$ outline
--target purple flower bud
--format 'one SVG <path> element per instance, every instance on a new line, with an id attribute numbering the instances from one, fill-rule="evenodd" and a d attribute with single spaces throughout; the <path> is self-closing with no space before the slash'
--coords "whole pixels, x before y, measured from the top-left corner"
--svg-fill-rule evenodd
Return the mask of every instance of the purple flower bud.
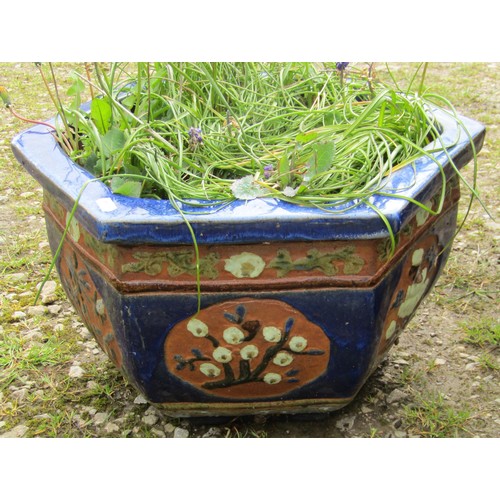
<path id="1" fill-rule="evenodd" d="M 336 62 L 336 67 L 338 71 L 342 71 L 346 69 L 349 64 L 349 62 Z"/>
<path id="2" fill-rule="evenodd" d="M 189 146 L 191 149 L 195 149 L 197 145 L 199 145 L 203 144 L 203 139 L 202 132 L 201 128 L 197 128 L 191 127 L 188 132 L 189 138 Z"/>
<path id="3" fill-rule="evenodd" d="M 273 165 L 269 164 L 265 166 L 264 167 L 264 176 L 267 180 L 268 179 L 271 177 L 273 169 Z"/>

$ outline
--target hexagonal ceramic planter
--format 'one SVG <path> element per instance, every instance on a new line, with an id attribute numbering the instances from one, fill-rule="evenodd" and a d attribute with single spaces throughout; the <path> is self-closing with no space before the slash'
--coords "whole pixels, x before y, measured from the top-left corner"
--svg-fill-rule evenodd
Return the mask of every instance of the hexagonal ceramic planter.
<path id="1" fill-rule="evenodd" d="M 84 191 L 56 265 L 68 297 L 95 338 L 124 376 L 150 401 L 160 405 L 173 416 L 231 415 L 333 411 L 350 402 L 390 348 L 435 282 L 444 266 L 456 227 L 459 185 L 444 153 L 435 156 L 447 172 L 446 201 L 441 214 L 434 216 L 401 198 L 376 196 L 372 203 L 384 214 L 396 235 L 397 249 L 391 256 L 389 233 L 379 214 L 363 205 L 331 212 L 296 206 L 272 199 L 234 202 L 222 209 L 198 211 L 185 207 L 198 240 L 201 283 L 201 310 L 197 316 L 196 261 L 191 236 L 182 218 L 168 201 L 129 198 L 113 194 L 101 181 L 91 182 Z M 76 165 L 61 151 L 47 127 L 36 126 L 15 137 L 12 148 L 18 160 L 43 186 L 47 227 L 51 248 L 55 253 L 74 202 L 91 175 Z M 435 208 L 442 184 L 441 172 L 435 163 L 424 157 L 391 175 L 389 188 Z M 443 141 L 458 142 L 448 152 L 460 168 L 472 159 L 472 150 L 466 133 L 444 114 L 439 114 Z M 486 131 L 480 123 L 461 117 L 479 151 Z"/>

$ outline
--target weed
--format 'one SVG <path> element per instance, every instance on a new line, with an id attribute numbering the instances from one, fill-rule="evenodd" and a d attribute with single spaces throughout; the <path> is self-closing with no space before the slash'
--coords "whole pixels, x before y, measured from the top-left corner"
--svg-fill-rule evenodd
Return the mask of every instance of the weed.
<path id="1" fill-rule="evenodd" d="M 486 369 L 493 370 L 500 370 L 500 363 L 494 360 L 492 356 L 488 353 L 484 353 L 479 356 L 479 358 L 478 362 L 479 362 L 481 367 Z"/>
<path id="2" fill-rule="evenodd" d="M 409 431 L 427 437 L 458 437 L 460 432 L 466 432 L 465 424 L 471 417 L 470 411 L 466 409 L 457 410 L 446 403 L 442 394 L 432 395 L 427 399 L 421 398 L 419 402 L 416 406 L 404 406 L 404 414 Z"/>
<path id="3" fill-rule="evenodd" d="M 466 334 L 462 342 L 480 347 L 490 346 L 497 347 L 500 345 L 500 323 L 496 320 L 489 318 L 484 318 L 476 323 L 462 323 L 461 325 L 464 329 Z"/>

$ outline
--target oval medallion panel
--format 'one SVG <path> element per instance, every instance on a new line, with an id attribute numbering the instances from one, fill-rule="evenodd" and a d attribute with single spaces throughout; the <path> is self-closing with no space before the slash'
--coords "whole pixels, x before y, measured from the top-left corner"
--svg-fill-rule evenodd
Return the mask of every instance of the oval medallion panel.
<path id="1" fill-rule="evenodd" d="M 177 377 L 205 392 L 214 395 L 233 399 L 264 398 L 284 394 L 311 382 L 323 374 L 327 368 L 330 356 L 330 342 L 323 330 L 290 305 L 278 300 L 264 300 L 242 299 L 217 304 L 203 309 L 200 313 L 177 324 L 168 334 L 164 348 L 167 369 Z"/>

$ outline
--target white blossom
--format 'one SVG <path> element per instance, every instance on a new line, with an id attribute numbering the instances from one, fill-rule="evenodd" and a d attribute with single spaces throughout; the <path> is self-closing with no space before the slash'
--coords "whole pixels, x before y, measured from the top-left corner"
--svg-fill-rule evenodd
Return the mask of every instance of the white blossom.
<path id="1" fill-rule="evenodd" d="M 240 344 L 243 340 L 245 336 L 244 334 L 239 328 L 235 327 L 230 327 L 226 329 L 225 329 L 223 333 L 223 337 L 225 341 L 229 344 L 235 345 Z"/>
<path id="2" fill-rule="evenodd" d="M 280 341 L 282 336 L 281 331 L 277 328 L 272 326 L 268 326 L 263 328 L 263 335 L 266 341 L 275 343 Z"/>
<path id="3" fill-rule="evenodd" d="M 295 352 L 302 352 L 307 346 L 307 340 L 303 337 L 299 336 L 295 336 L 290 339 L 290 341 L 289 345 L 291 350 Z"/>
<path id="4" fill-rule="evenodd" d="M 220 368 L 211 363 L 202 363 L 200 366 L 200 371 L 206 376 L 212 378 L 219 376 L 221 372 Z"/>
<path id="5" fill-rule="evenodd" d="M 221 363 L 229 363 L 232 359 L 232 354 L 230 350 L 226 348 L 222 347 L 217 347 L 213 352 L 213 358 L 217 361 Z"/>
<path id="6" fill-rule="evenodd" d="M 272 385 L 272 384 L 276 384 L 280 382 L 282 378 L 280 374 L 270 372 L 265 375 L 263 379 L 265 383 Z"/>
<path id="7" fill-rule="evenodd" d="M 234 255 L 225 260 L 225 270 L 229 272 L 238 278 L 255 278 L 261 274 L 265 267 L 265 262 L 259 255 L 248 252 L 243 252 L 240 254 Z"/>
<path id="8" fill-rule="evenodd" d="M 253 359 L 257 357 L 259 353 L 259 348 L 258 350 L 257 346 L 251 344 L 246 346 L 240 350 L 240 354 L 243 359 L 248 360 Z"/>
<path id="9" fill-rule="evenodd" d="M 208 327 L 206 324 L 199 320 L 195 318 L 191 318 L 188 323 L 187 328 L 195 337 L 205 337 L 207 336 L 209 332 Z"/>
<path id="10" fill-rule="evenodd" d="M 275 365 L 282 366 L 287 366 L 291 364 L 293 360 L 294 359 L 292 355 L 286 352 L 280 352 L 276 354 L 277 355 L 273 358 L 273 362 Z"/>

